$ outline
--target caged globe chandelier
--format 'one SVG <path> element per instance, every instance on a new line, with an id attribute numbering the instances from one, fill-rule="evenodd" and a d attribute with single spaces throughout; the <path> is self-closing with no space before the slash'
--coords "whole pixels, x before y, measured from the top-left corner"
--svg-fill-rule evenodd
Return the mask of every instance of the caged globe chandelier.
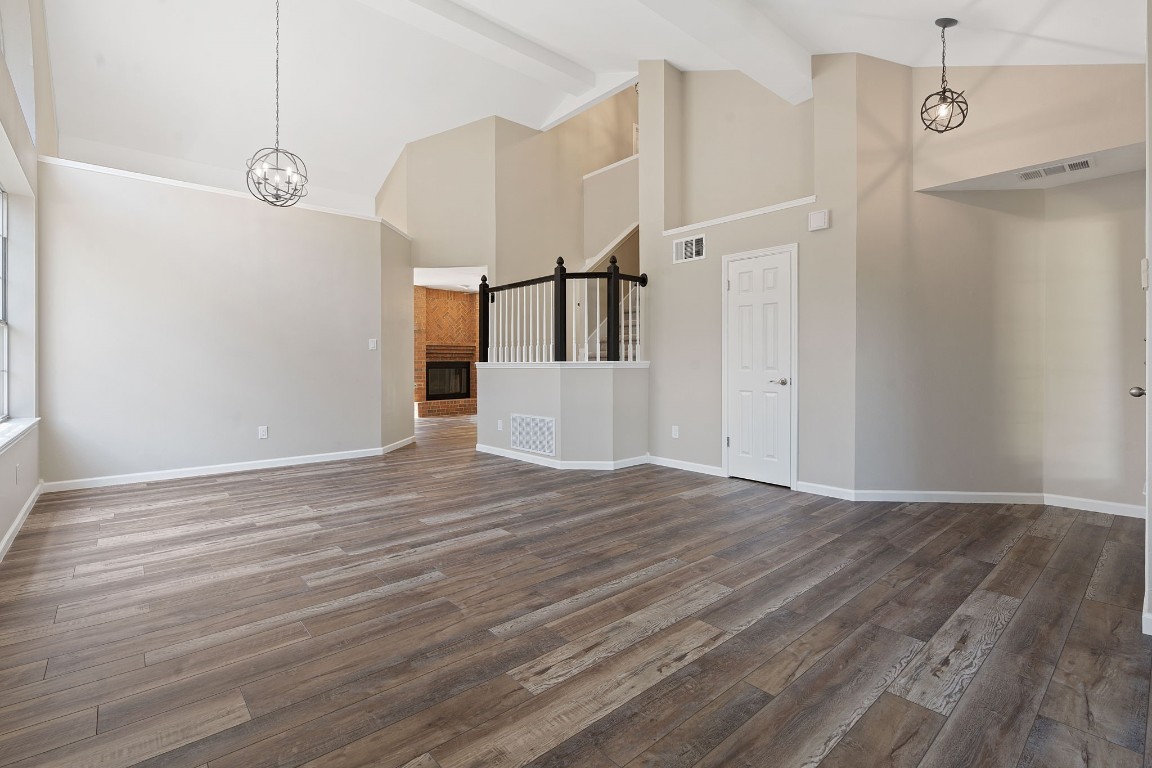
<path id="1" fill-rule="evenodd" d="M 921 118 L 926 130 L 944 133 L 959 127 L 965 122 L 968 114 L 968 104 L 962 92 L 958 92 L 950 88 L 947 81 L 946 58 L 946 29 L 956 26 L 960 22 L 951 18 L 940 18 L 934 23 L 941 28 L 942 63 L 941 89 L 931 94 L 924 100 L 921 110 Z"/>
<path id="2" fill-rule="evenodd" d="M 280 2 L 276 0 L 275 93 L 275 147 L 259 149 L 247 163 L 247 184 L 250 191 L 257 198 L 277 207 L 288 207 L 294 205 L 307 194 L 307 168 L 299 156 L 280 148 L 279 139 L 279 88 Z"/>

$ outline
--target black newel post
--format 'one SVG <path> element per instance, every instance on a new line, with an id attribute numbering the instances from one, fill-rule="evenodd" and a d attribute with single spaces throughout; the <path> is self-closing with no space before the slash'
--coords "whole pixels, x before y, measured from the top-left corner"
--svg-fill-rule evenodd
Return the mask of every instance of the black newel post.
<path id="1" fill-rule="evenodd" d="M 566 306 L 566 271 L 563 258 L 557 258 L 557 265 L 554 272 L 554 337 L 555 361 L 567 361 L 566 346 L 567 341 L 566 324 L 567 311 Z"/>
<path id="2" fill-rule="evenodd" d="M 612 255 L 609 259 L 607 293 L 607 320 L 606 324 L 607 340 L 607 357 L 609 361 L 619 361 L 621 338 L 620 319 L 621 311 L 620 272 L 616 257 Z"/>
<path id="3" fill-rule="evenodd" d="M 479 362 L 488 362 L 489 348 L 489 333 L 490 329 L 489 316 L 490 292 L 486 276 L 482 276 L 479 288 L 478 304 L 479 308 L 479 326 L 478 330 Z"/>

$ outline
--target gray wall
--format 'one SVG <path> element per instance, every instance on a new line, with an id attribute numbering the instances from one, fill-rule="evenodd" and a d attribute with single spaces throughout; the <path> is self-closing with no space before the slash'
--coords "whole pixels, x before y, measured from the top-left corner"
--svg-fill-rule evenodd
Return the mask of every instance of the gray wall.
<path id="1" fill-rule="evenodd" d="M 367 340 L 382 337 L 382 305 L 396 315 L 387 332 L 411 343 L 411 285 L 405 242 L 385 238 L 380 222 L 301 209 L 275 209 L 249 198 L 87 170 L 41 163 L 41 388 L 43 477 L 50 482 L 379 448 L 385 424 L 389 440 L 402 439 L 408 423 L 399 411 L 401 404 L 410 412 L 411 357 L 382 360 L 390 345 L 370 352 Z M 387 386 L 390 416 L 382 413 L 382 370 L 396 366 Z M 269 426 L 269 439 L 257 440 L 257 425 Z M 397 280 L 382 281 L 381 259 Z M 401 395 L 403 377 L 408 380 L 408 398 Z"/>

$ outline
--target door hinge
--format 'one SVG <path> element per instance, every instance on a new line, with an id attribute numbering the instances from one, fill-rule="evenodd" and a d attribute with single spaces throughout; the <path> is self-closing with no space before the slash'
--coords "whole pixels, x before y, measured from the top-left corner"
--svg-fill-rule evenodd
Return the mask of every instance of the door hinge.
<path id="1" fill-rule="evenodd" d="M 729 280 L 727 280 L 727 290 L 730 291 L 731 289 L 731 281 Z"/>
<path id="2" fill-rule="evenodd" d="M 729 447 L 730 447 L 730 437 L 726 437 L 726 446 Z"/>

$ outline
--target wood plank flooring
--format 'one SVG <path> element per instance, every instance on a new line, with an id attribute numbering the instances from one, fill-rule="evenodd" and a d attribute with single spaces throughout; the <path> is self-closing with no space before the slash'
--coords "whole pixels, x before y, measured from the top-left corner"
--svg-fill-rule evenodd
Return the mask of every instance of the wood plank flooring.
<path id="1" fill-rule="evenodd" d="M 607 473 L 555 471 L 477 453 L 470 418 L 421 421 L 416 445 L 379 458 L 44 496 L 0 566 L 0 766 L 247 768 L 266 766 L 436 768 L 659 768 L 1084 767 L 1151 768 L 1149 704 L 1152 641 L 1141 633 L 1144 521 L 1039 506 L 848 503 L 753 483 L 647 466 Z"/>

